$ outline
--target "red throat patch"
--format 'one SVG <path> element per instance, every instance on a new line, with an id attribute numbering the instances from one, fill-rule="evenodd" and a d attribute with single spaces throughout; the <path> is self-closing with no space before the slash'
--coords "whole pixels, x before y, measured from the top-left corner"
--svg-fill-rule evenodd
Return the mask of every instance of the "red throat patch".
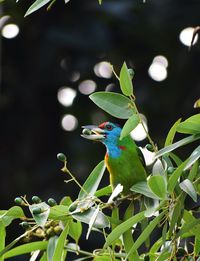
<path id="1" fill-rule="evenodd" d="M 124 146 L 120 146 L 118 147 L 122 150 L 125 150 L 127 148 Z"/>
<path id="2" fill-rule="evenodd" d="M 104 122 L 102 123 L 98 126 L 98 127 L 102 129 L 104 129 L 106 124 L 109 122 Z"/>

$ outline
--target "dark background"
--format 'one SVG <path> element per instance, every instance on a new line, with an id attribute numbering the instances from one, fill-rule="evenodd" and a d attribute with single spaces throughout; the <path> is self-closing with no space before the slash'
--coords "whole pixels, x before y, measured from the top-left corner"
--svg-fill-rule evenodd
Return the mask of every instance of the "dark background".
<path id="1" fill-rule="evenodd" d="M 119 87 L 115 78 L 105 79 L 97 77 L 94 73 L 93 68 L 96 63 L 103 61 L 109 61 L 118 73 L 124 59 L 135 71 L 134 85 L 139 109 L 147 117 L 149 130 L 153 139 L 159 146 L 163 145 L 164 139 L 171 125 L 180 117 L 185 118 L 199 111 L 192 106 L 199 97 L 200 83 L 200 45 L 198 41 L 191 51 L 179 41 L 179 33 L 186 27 L 200 25 L 200 0 L 147 0 L 145 5 L 141 0 L 104 0 L 103 5 L 99 6 L 97 0 L 71 0 L 66 6 L 62 1 L 58 1 L 48 13 L 44 8 L 25 18 L 23 17 L 30 3 L 20 0 L 17 4 L 13 1 L 6 1 L 1 5 L 2 15 L 11 15 L 9 21 L 17 24 L 20 29 L 19 35 L 12 39 L 1 38 L 1 48 L 0 127 L 0 209 L 6 209 L 12 206 L 15 197 L 26 194 L 29 200 L 33 195 L 39 195 L 44 201 L 51 197 L 59 201 L 64 195 L 71 195 L 74 200 L 79 190 L 73 183 L 65 184 L 63 175 L 60 171 L 62 165 L 56 158 L 57 152 L 63 152 L 67 155 L 69 168 L 82 184 L 92 169 L 103 157 L 105 151 L 103 146 L 86 141 L 80 137 L 81 126 L 85 124 L 99 124 L 102 119 L 119 121 L 100 111 L 86 95 L 81 94 L 78 90 L 79 83 L 87 78 L 95 81 L 97 85 L 97 90 L 104 90 L 109 83 L 115 83 L 114 91 L 118 91 Z M 163 55 L 167 57 L 169 63 L 167 80 L 156 82 L 148 76 L 148 69 L 155 55 Z M 63 86 L 68 86 L 77 90 L 78 94 L 72 106 L 66 108 L 59 104 L 57 97 L 58 89 Z M 73 132 L 66 132 L 61 127 L 61 119 L 63 115 L 68 113 L 73 114 L 78 120 L 78 127 Z M 80 72 L 80 79 L 74 83 L 70 79 L 74 72 Z M 94 115 L 98 115 L 95 122 Z"/>

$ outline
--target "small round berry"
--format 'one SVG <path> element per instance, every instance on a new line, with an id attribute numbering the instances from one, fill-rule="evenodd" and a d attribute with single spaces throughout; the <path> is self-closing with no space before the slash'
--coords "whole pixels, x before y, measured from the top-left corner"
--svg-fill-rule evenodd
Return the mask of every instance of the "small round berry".
<path id="1" fill-rule="evenodd" d="M 63 162 L 67 161 L 66 160 L 66 158 L 65 154 L 62 153 L 58 153 L 57 155 L 57 159 Z"/>
<path id="2" fill-rule="evenodd" d="M 18 205 L 23 205 L 24 202 L 22 198 L 18 197 L 17 196 L 14 200 L 14 202 Z"/>
<path id="3" fill-rule="evenodd" d="M 32 199 L 33 203 L 37 204 L 41 202 L 41 199 L 37 196 L 33 196 Z"/>
<path id="4" fill-rule="evenodd" d="M 168 166 L 167 172 L 168 174 L 172 174 L 174 171 L 174 167 L 170 166 L 169 168 Z"/>
<path id="5" fill-rule="evenodd" d="M 48 201 L 49 206 L 53 207 L 53 206 L 57 205 L 57 203 L 53 198 L 49 198 Z"/>
<path id="6" fill-rule="evenodd" d="M 147 144 L 146 147 L 146 149 L 152 152 L 153 150 L 153 146 L 151 144 Z"/>
<path id="7" fill-rule="evenodd" d="M 129 68 L 131 69 L 128 69 L 129 74 L 131 78 L 132 80 L 134 76 L 134 74 L 135 74 L 133 69 Z"/>
<path id="8" fill-rule="evenodd" d="M 29 229 L 30 227 L 29 223 L 25 221 L 23 222 L 21 222 L 20 225 L 25 229 Z"/>
<path id="9" fill-rule="evenodd" d="M 82 134 L 87 135 L 91 135 L 92 133 L 93 132 L 89 129 L 83 129 L 82 132 Z"/>
<path id="10" fill-rule="evenodd" d="M 39 207 L 37 207 L 33 209 L 32 212 L 34 215 L 41 214 L 42 213 L 42 209 Z"/>

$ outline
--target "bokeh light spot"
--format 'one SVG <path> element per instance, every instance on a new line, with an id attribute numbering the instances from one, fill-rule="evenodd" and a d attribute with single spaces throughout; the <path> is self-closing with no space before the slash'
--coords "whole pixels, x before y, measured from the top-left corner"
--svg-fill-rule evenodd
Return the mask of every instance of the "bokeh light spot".
<path id="1" fill-rule="evenodd" d="M 130 134 L 133 139 L 137 141 L 141 141 L 145 139 L 147 136 L 146 132 L 144 131 L 146 130 L 148 133 L 147 121 L 145 115 L 141 114 L 140 115 L 140 116 L 142 120 L 143 124 L 145 128 L 145 130 L 144 129 L 141 123 L 139 123 L 135 129 L 131 131 L 131 133 Z"/>
<path id="2" fill-rule="evenodd" d="M 111 64 L 105 61 L 103 61 L 99 63 L 94 66 L 94 72 L 98 77 L 107 78 L 111 78 L 112 76 L 112 69 L 110 65 Z"/>
<path id="3" fill-rule="evenodd" d="M 19 27 L 15 24 L 6 24 L 2 29 L 2 35 L 4 38 L 11 39 L 17 36 L 19 32 Z"/>
<path id="4" fill-rule="evenodd" d="M 90 80 L 86 80 L 82 81 L 79 85 L 78 88 L 81 93 L 85 95 L 88 95 L 94 92 L 96 88 L 96 83 L 94 81 Z"/>
<path id="5" fill-rule="evenodd" d="M 154 80 L 160 82 L 158 81 L 162 81 L 166 79 L 167 77 L 167 71 L 166 67 L 162 64 L 157 62 L 153 62 L 150 66 L 148 72 L 149 76 Z"/>
<path id="6" fill-rule="evenodd" d="M 73 89 L 68 87 L 63 87 L 58 90 L 57 96 L 59 103 L 66 107 L 68 107 L 72 105 L 75 97 L 76 97 L 77 93 L 76 90 Z"/>
<path id="7" fill-rule="evenodd" d="M 193 27 L 189 27 L 184 29 L 180 32 L 179 38 L 182 43 L 186 46 L 190 46 L 191 44 L 192 39 L 193 35 L 194 29 Z M 193 45 L 196 44 L 196 43 L 198 39 L 198 35 L 196 33 L 195 39 L 194 37 Z"/>
<path id="8" fill-rule="evenodd" d="M 161 55 L 159 55 L 155 57 L 154 56 L 153 63 L 158 63 L 162 65 L 166 68 L 168 67 L 168 61 L 166 57 Z"/>
<path id="9" fill-rule="evenodd" d="M 76 129 L 78 125 L 78 121 L 76 117 L 70 114 L 67 114 L 63 116 L 61 123 L 63 129 L 67 131 L 72 131 Z"/>

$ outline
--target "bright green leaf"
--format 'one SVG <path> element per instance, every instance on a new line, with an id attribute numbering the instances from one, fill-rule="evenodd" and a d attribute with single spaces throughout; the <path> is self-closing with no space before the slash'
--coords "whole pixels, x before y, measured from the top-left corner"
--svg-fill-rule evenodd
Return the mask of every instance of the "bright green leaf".
<path id="1" fill-rule="evenodd" d="M 196 161 L 190 170 L 188 177 L 189 180 L 192 181 L 193 181 L 196 176 L 198 173 L 198 161 Z"/>
<path id="2" fill-rule="evenodd" d="M 147 183 L 152 192 L 161 199 L 166 199 L 167 197 L 167 186 L 166 181 L 164 177 L 165 176 L 157 175 L 153 175 L 155 176 L 151 176 L 147 181 Z"/>
<path id="3" fill-rule="evenodd" d="M 107 236 L 106 241 L 104 247 L 105 248 L 112 244 L 112 243 L 116 240 L 124 233 L 129 229 L 132 228 L 132 227 L 143 219 L 145 218 L 144 213 L 144 211 L 137 214 L 125 221 L 119 225 Z"/>
<path id="4" fill-rule="evenodd" d="M 57 205 L 55 206 L 54 206 L 50 208 L 49 219 L 60 220 L 66 220 L 67 216 L 68 216 L 69 212 L 68 206 L 61 205 Z"/>
<path id="5" fill-rule="evenodd" d="M 9 210 L 5 211 L 0 211 L 0 221 L 2 221 L 4 225 L 4 226 L 8 226 L 14 219 L 25 217 L 24 213 L 21 207 L 17 206 L 13 206 L 15 207 L 11 207 Z"/>
<path id="6" fill-rule="evenodd" d="M 6 234 L 5 227 L 3 223 L 3 222 L 0 221 L 0 236 L 1 234 L 0 239 L 0 252 L 4 249 L 5 245 L 5 240 Z M 2 255 L 0 258 L 0 261 L 3 261 L 4 259 Z"/>
<path id="7" fill-rule="evenodd" d="M 40 202 L 42 203 L 34 204 L 30 205 L 29 208 L 30 212 L 31 212 L 33 217 L 37 224 L 38 225 L 42 227 L 44 226 L 48 218 L 50 211 L 50 206 L 44 202 Z M 42 212 L 39 214 L 35 214 L 33 213 L 35 208 L 37 207 L 37 208 L 41 208 Z"/>
<path id="8" fill-rule="evenodd" d="M 200 135 L 198 134 L 194 135 L 192 135 L 181 140 L 160 150 L 156 153 L 156 157 L 154 158 L 157 158 L 163 156 L 163 155 L 172 151 L 184 145 L 188 144 L 197 140 L 200 139 Z"/>
<path id="9" fill-rule="evenodd" d="M 12 249 L 5 253 L 4 258 L 9 258 L 20 255 L 32 252 L 32 251 L 41 250 L 45 250 L 47 247 L 47 242 L 45 241 L 40 241 L 36 242 L 33 242 L 25 244 L 23 244 Z"/>
<path id="10" fill-rule="evenodd" d="M 83 199 L 83 198 L 88 196 L 88 193 L 91 196 L 93 196 L 95 193 L 103 176 L 106 167 L 103 159 L 97 166 L 96 166 L 87 179 L 83 185 L 83 189 L 80 190 L 78 197 L 78 199 Z"/>
<path id="11" fill-rule="evenodd" d="M 96 208 L 92 207 L 91 208 L 81 213 L 82 212 L 72 214 L 73 218 L 81 222 L 88 224 L 90 223 L 90 221 L 96 210 Z M 102 228 L 109 227 L 109 222 L 106 216 L 100 211 L 99 211 L 97 216 L 93 225 L 97 228 Z"/>
<path id="12" fill-rule="evenodd" d="M 181 176 L 185 167 L 187 163 L 187 160 L 185 161 L 180 165 L 179 166 L 173 173 L 169 178 L 168 183 L 168 192 L 171 193 L 173 192 L 176 185 L 180 176 Z"/>
<path id="13" fill-rule="evenodd" d="M 120 135 L 120 140 L 124 138 L 125 137 L 130 134 L 130 132 L 136 128 L 140 121 L 139 116 L 137 114 L 133 114 L 126 122 L 123 127 Z"/>
<path id="14" fill-rule="evenodd" d="M 171 128 L 169 132 L 165 141 L 165 143 L 164 147 L 166 147 L 172 144 L 173 142 L 176 131 L 176 129 L 178 125 L 181 121 L 181 119 L 178 119 Z"/>
<path id="15" fill-rule="evenodd" d="M 67 223 L 64 229 L 60 235 L 57 241 L 57 242 L 54 253 L 52 259 L 52 261 L 55 261 L 62 260 L 62 256 L 65 244 L 66 238 L 68 234 L 69 230 L 69 224 Z"/>
<path id="16" fill-rule="evenodd" d="M 185 170 L 189 169 L 200 157 L 200 144 L 192 153 L 189 158 L 189 160 L 186 165 L 184 169 Z"/>
<path id="17" fill-rule="evenodd" d="M 117 93 L 107 92 L 98 92 L 91 94 L 89 97 L 96 105 L 111 115 L 117 118 L 123 119 L 127 119 L 132 116 L 133 112 L 134 112 L 130 105 L 131 103 L 130 99 L 122 95 Z"/>
<path id="18" fill-rule="evenodd" d="M 96 191 L 95 194 L 96 197 L 100 197 L 110 195 L 112 193 L 112 189 L 111 185 L 107 185 L 109 186 L 103 187 L 103 188 Z"/>
<path id="19" fill-rule="evenodd" d="M 120 86 L 121 90 L 124 95 L 129 96 L 133 95 L 133 87 L 132 82 L 129 71 L 128 70 L 126 63 L 124 62 L 120 72 Z"/>
<path id="20" fill-rule="evenodd" d="M 199 256 L 200 252 L 200 240 L 196 237 L 195 236 L 194 250 L 194 252 L 195 256 Z"/>
<path id="21" fill-rule="evenodd" d="M 181 189 L 185 192 L 196 202 L 197 202 L 197 194 L 192 183 L 189 179 L 186 179 L 179 184 L 179 185 Z"/>
<path id="22" fill-rule="evenodd" d="M 143 182 L 139 182 L 133 185 L 130 189 L 130 190 L 134 192 L 139 193 L 146 196 L 150 198 L 156 199 L 160 198 L 152 192 L 149 188 L 146 181 L 141 181 Z"/>
<path id="23" fill-rule="evenodd" d="M 80 222 L 78 221 L 76 221 L 76 222 L 72 220 L 70 223 L 69 229 L 69 233 L 70 237 L 72 237 L 77 243 L 82 233 L 82 226 Z"/>
<path id="24" fill-rule="evenodd" d="M 52 0 L 36 0 L 29 8 L 25 14 L 25 17 L 36 11 L 51 1 Z"/>
<path id="25" fill-rule="evenodd" d="M 200 133 L 200 114 L 195 114 L 197 115 L 194 115 L 187 119 L 183 122 L 178 125 L 177 127 L 177 131 L 181 133 L 190 134 L 196 134 Z"/>
<path id="26" fill-rule="evenodd" d="M 127 261 L 129 255 L 137 250 L 145 241 L 150 235 L 155 228 L 161 220 L 162 218 L 165 214 L 165 212 L 163 212 L 161 213 L 150 222 L 149 224 L 143 231 L 137 239 L 133 245 L 126 258 Z"/>
<path id="27" fill-rule="evenodd" d="M 51 236 L 48 242 L 47 251 L 47 257 L 48 261 L 52 261 L 52 260 L 56 246 L 58 240 L 58 236 L 53 236 L 52 238 Z"/>

